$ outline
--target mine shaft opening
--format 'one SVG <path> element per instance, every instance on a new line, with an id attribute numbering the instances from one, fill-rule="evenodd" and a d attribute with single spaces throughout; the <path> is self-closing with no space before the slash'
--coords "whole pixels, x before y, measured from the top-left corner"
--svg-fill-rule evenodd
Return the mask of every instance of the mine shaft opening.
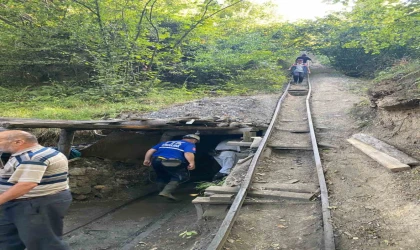
<path id="1" fill-rule="evenodd" d="M 222 134 L 218 135 L 200 135 L 201 139 L 200 143 L 196 144 L 196 154 L 195 158 L 196 164 L 196 168 L 194 171 L 190 171 L 190 179 L 188 182 L 211 181 L 214 175 L 219 171 L 221 167 L 213 157 L 215 148 L 221 141 L 228 140 L 241 140 L 242 135 L 225 135 Z M 176 140 L 182 139 L 182 136 L 177 136 L 171 139 Z"/>

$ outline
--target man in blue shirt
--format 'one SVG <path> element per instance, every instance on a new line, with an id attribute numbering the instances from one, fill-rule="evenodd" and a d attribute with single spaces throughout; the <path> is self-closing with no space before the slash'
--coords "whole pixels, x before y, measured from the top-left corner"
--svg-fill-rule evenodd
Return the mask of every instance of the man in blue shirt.
<path id="1" fill-rule="evenodd" d="M 160 143 L 154 146 L 145 153 L 144 165 L 153 167 L 156 173 L 158 186 L 161 191 L 159 195 L 173 200 L 177 199 L 171 194 L 178 186 L 182 182 L 188 180 L 189 176 L 188 170 L 195 170 L 195 155 L 196 149 L 195 144 L 200 141 L 200 136 L 193 134 L 189 134 L 184 136 L 182 140 L 169 141 Z"/>

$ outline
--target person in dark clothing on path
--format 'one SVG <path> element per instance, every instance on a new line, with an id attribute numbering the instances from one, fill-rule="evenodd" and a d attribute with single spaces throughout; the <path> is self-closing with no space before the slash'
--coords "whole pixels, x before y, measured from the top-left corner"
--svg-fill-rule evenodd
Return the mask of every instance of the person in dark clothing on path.
<path id="1" fill-rule="evenodd" d="M 184 135 L 182 140 L 169 141 L 160 143 L 156 145 L 147 151 L 144 158 L 144 165 L 153 167 L 156 173 L 158 187 L 161 191 L 158 195 L 174 200 L 178 199 L 172 195 L 173 191 L 178 187 L 180 183 L 188 180 L 189 176 L 188 170 L 195 170 L 195 156 L 196 148 L 195 144 L 200 141 L 200 137 L 195 134 Z"/>
<path id="2" fill-rule="evenodd" d="M 305 54 L 303 54 L 300 56 L 296 58 L 295 63 L 297 63 L 299 59 L 302 59 L 304 64 L 308 63 L 307 62 L 307 61 L 311 61 L 312 63 L 312 59 L 310 58 L 304 53 Z"/>
<path id="3" fill-rule="evenodd" d="M 306 64 L 304 64 L 302 59 L 298 59 L 298 61 L 297 63 L 292 65 L 289 69 L 291 71 L 293 78 L 295 84 L 300 83 L 302 83 L 305 75 L 311 73 L 309 68 L 308 68 Z"/>
<path id="4" fill-rule="evenodd" d="M 0 133 L 0 152 L 11 153 L 10 159 L 0 170 L 0 250 L 70 250 L 69 246 L 62 240 L 63 230 L 63 219 L 71 203 L 72 199 L 68 183 L 68 161 L 65 155 L 56 150 L 39 145 L 35 136 L 25 131 L 9 130 Z"/>

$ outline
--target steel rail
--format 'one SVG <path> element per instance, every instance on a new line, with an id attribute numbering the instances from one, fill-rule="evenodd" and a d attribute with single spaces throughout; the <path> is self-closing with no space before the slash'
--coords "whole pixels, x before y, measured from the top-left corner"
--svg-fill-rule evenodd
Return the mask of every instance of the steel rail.
<path id="1" fill-rule="evenodd" d="M 244 201 L 246 196 L 256 169 L 256 165 L 266 145 L 268 139 L 271 134 L 274 123 L 276 122 L 281 105 L 290 87 L 290 82 L 277 104 L 276 109 L 266 133 L 250 165 L 249 169 L 245 178 L 227 214 L 214 238 L 206 250 L 221 250 L 236 219 L 239 213 L 238 213 Z M 310 106 L 310 99 L 312 92 L 312 87 L 309 76 L 307 78 L 309 90 L 306 99 L 306 104 L 308 121 L 312 146 L 320 189 L 322 217 L 323 221 L 323 250 L 335 250 L 335 245 L 334 241 L 333 228 L 331 222 L 331 216 L 329 208 L 328 191 L 323 170 L 313 124 Z"/>
<path id="2" fill-rule="evenodd" d="M 311 140 L 314 156 L 319 183 L 320 188 L 321 204 L 324 233 L 323 236 L 324 250 L 334 250 L 335 248 L 333 229 L 331 222 L 331 216 L 329 208 L 328 191 L 326 184 L 324 173 L 320 156 L 314 128 L 312 118 L 310 106 L 310 99 L 312 91 L 312 86 L 310 82 L 309 73 L 307 78 L 309 89 L 308 94 L 306 98 L 306 104 L 308 119 L 309 128 L 310 132 Z"/>
<path id="3" fill-rule="evenodd" d="M 251 183 L 253 177 L 255 173 L 257 163 L 262 153 L 265 148 L 276 121 L 283 101 L 288 93 L 290 86 L 289 82 L 287 86 L 279 100 L 269 126 L 262 141 L 255 154 L 252 161 L 251 161 L 249 169 L 233 202 L 229 210 L 218 231 L 210 244 L 206 250 L 221 250 L 227 238 L 240 209 L 244 201 Z"/>

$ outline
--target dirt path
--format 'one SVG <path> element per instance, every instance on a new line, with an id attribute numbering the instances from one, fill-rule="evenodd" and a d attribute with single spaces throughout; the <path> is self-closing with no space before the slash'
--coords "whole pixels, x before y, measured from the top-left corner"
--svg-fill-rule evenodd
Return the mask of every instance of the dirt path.
<path id="1" fill-rule="evenodd" d="M 412 181 L 412 174 L 419 170 L 411 170 L 412 173 L 391 173 L 346 142 L 352 134 L 361 130 L 358 126 L 358 122 L 349 115 L 353 105 L 361 101 L 362 97 L 355 94 L 349 90 L 366 83 L 332 72 L 328 73 L 317 74 L 312 77 L 312 82 L 314 86 L 314 91 L 312 103 L 316 127 L 323 127 L 317 135 L 319 141 L 335 145 L 339 147 L 338 149 L 326 150 L 322 151 L 323 164 L 326 169 L 330 195 L 330 203 L 335 231 L 337 249 L 402 249 L 407 250 L 420 249 L 420 211 L 419 200 L 409 194 L 403 189 L 407 180 Z M 382 128 L 376 128 L 378 135 Z M 411 176 L 411 178 L 404 177 L 407 175 Z"/>

